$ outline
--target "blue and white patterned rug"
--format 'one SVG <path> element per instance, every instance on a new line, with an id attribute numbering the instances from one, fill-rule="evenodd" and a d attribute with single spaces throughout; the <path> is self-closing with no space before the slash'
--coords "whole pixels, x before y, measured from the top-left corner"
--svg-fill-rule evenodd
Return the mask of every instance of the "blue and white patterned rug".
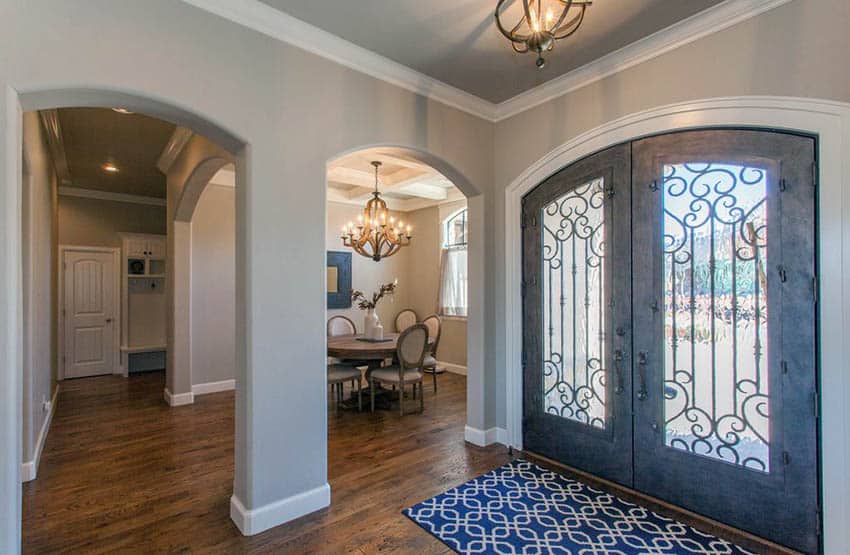
<path id="1" fill-rule="evenodd" d="M 461 554 L 583 555 L 682 554 L 748 554 L 751 553 L 727 541 L 699 531 L 675 520 L 661 516 L 645 508 L 522 460 L 517 460 L 403 511 L 406 516 Z"/>

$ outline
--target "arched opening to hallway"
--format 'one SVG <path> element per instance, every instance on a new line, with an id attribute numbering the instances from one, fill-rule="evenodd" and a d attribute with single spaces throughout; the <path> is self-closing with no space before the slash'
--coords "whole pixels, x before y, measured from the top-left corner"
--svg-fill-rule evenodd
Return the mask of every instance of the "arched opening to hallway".
<path id="1" fill-rule="evenodd" d="M 23 344 L 20 470 L 24 481 L 22 528 L 25 548 L 52 550 L 51 519 L 42 516 L 47 495 L 52 506 L 83 503 L 90 509 L 75 512 L 76 523 L 64 519 L 62 526 L 78 532 L 66 535 L 68 549 L 92 536 L 92 526 L 121 527 L 125 542 L 135 533 L 108 516 L 120 507 L 144 518 L 164 518 L 183 510 L 172 498 L 174 484 L 183 483 L 185 496 L 201 513 L 218 513 L 218 524 L 232 536 L 226 505 L 234 479 L 234 393 L 206 396 L 193 407 L 180 407 L 162 392 L 186 374 L 191 396 L 234 389 L 236 381 L 235 292 L 236 165 L 241 151 L 233 138 L 192 116 L 161 105 L 154 111 L 148 101 L 114 93 L 69 92 L 50 101 L 42 94 L 21 97 L 24 164 L 17 181 L 21 188 Z M 174 354 L 171 332 L 175 313 L 199 324 L 189 332 L 196 352 L 205 355 L 194 368 L 166 362 L 166 353 Z M 174 248 L 174 221 L 195 230 L 184 250 Z M 204 268 L 207 263 L 215 267 L 215 279 L 193 281 L 178 269 Z M 190 311 L 175 310 L 173 282 L 184 279 L 190 287 L 175 293 Z M 217 142 L 178 126 L 174 122 L 207 129 Z M 219 310 L 213 328 L 210 318 L 198 310 Z M 204 150 L 208 146 L 216 151 L 215 167 Z M 151 111 L 170 120 L 147 116 Z"/>

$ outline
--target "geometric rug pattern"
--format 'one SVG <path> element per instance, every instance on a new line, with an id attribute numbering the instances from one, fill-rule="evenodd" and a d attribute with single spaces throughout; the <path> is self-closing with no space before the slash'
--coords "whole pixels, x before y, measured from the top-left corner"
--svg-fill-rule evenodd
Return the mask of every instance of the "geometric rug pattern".
<path id="1" fill-rule="evenodd" d="M 575 480 L 570 479 L 526 461 L 518 459 L 403 511 L 406 516 L 460 554 L 575 555 L 692 554 L 746 554 L 750 552 L 725 540 L 703 532 Z"/>

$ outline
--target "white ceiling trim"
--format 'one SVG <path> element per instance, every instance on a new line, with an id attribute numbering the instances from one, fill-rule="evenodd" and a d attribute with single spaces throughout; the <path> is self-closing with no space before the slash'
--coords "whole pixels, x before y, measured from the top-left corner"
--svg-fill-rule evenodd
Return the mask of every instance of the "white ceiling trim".
<path id="1" fill-rule="evenodd" d="M 166 206 L 166 199 L 164 198 L 118 193 L 74 187 L 59 186 L 57 190 L 58 195 L 81 198 L 136 204 L 155 206 Z"/>
<path id="2" fill-rule="evenodd" d="M 193 135 L 192 131 L 186 128 L 178 126 L 176 127 L 160 155 L 156 164 L 158 169 L 164 174 L 167 174 L 173 164 L 182 151 L 185 146 Z"/>
<path id="3" fill-rule="evenodd" d="M 659 56 L 787 3 L 792 0 L 727 0 L 665 28 L 563 75 L 513 97 L 497 105 L 495 121 L 508 118 L 609 76 Z"/>
<path id="4" fill-rule="evenodd" d="M 64 145 L 64 140 L 61 126 L 58 115 L 57 109 L 48 109 L 39 112 L 43 128 L 45 132 L 54 168 L 60 183 L 71 183 L 71 178 Z"/>
<path id="5" fill-rule="evenodd" d="M 447 105 L 492 121 L 495 111 L 495 104 L 421 73 L 381 55 L 350 42 L 256 0 L 183 0 L 184 2 L 254 30 L 345 66 Z"/>
<path id="6" fill-rule="evenodd" d="M 497 122 L 641 63 L 787 3 L 792 0 L 729 0 L 698 13 L 583 66 L 498 104 L 490 102 L 426 75 L 291 16 L 257 0 L 181 0 L 191 5 L 376 78 L 490 121 Z"/>

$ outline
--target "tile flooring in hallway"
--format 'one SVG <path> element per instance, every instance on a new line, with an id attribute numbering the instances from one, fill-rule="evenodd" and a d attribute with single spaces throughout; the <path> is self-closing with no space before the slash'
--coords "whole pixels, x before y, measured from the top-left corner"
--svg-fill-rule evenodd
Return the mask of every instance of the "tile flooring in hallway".
<path id="1" fill-rule="evenodd" d="M 399 417 L 396 410 L 359 413 L 329 409 L 329 476 L 332 494 L 332 507 L 252 537 L 242 537 L 228 517 L 233 474 L 233 392 L 197 396 L 194 405 L 170 408 L 163 402 L 164 373 L 147 373 L 126 378 L 111 376 L 64 381 L 36 480 L 23 486 L 23 553 L 317 553 L 451 553 L 449 549 L 403 516 L 401 510 L 509 461 L 505 447 L 476 448 L 462 441 L 465 418 L 465 377 L 451 374 L 441 375 L 437 394 L 425 387 L 425 413 Z"/>

